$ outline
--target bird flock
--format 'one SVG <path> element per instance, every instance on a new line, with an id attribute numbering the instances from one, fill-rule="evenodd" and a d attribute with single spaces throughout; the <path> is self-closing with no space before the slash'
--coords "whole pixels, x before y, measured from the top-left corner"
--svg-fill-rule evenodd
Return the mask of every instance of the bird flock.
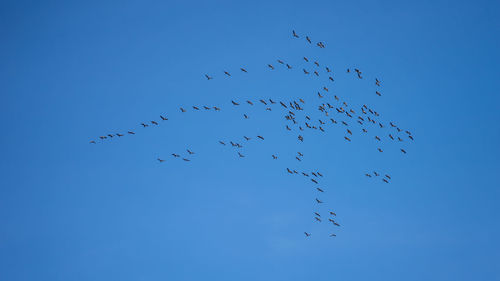
<path id="1" fill-rule="evenodd" d="M 307 143 L 306 132 L 311 130 L 323 133 L 327 130 L 335 128 L 343 133 L 341 137 L 348 143 L 360 136 L 371 138 L 377 151 L 383 153 L 383 143 L 395 143 L 402 154 L 406 154 L 407 145 L 415 139 L 409 130 L 403 129 L 393 121 L 383 121 L 381 116 L 375 109 L 364 104 L 357 106 L 349 105 L 346 100 L 335 94 L 330 94 L 330 86 L 335 81 L 333 68 L 303 56 L 305 66 L 295 67 L 281 59 L 266 64 L 268 71 L 276 71 L 280 69 L 291 71 L 302 68 L 302 74 L 318 78 L 327 77 L 324 83 L 310 98 L 300 98 L 293 100 L 274 100 L 270 98 L 255 100 L 231 100 L 227 105 L 242 111 L 242 119 L 249 119 L 248 107 L 259 107 L 266 111 L 281 110 L 284 118 L 284 130 L 288 131 L 292 139 L 302 145 Z M 320 198 L 328 189 L 320 183 L 325 174 L 317 170 L 309 171 L 287 167 L 283 169 L 285 174 L 307 178 L 314 188 L 312 198 L 317 206 L 323 206 L 326 202 Z M 245 136 L 241 137 L 244 144 L 237 140 L 218 140 L 219 145 L 228 146 L 234 149 L 238 158 L 246 158 L 243 149 L 246 143 L 254 141 L 265 142 L 265 137 L 261 135 Z M 312 210 L 312 220 L 318 223 L 328 223 L 335 227 L 340 227 L 336 213 L 330 207 L 323 214 L 316 210 Z M 135 135 L 138 129 L 130 129 L 125 132 L 104 134 L 90 141 L 92 145 L 112 139 Z M 190 107 L 178 107 L 182 115 L 191 111 L 211 111 L 220 112 L 223 106 L 205 105 L 194 105 Z M 159 119 L 139 123 L 142 129 L 150 127 L 159 127 L 161 123 L 170 121 L 165 115 L 159 115 Z M 175 152 L 170 155 L 174 158 L 187 162 L 191 161 L 196 153 L 188 148 L 183 153 Z M 376 171 L 365 172 L 367 178 L 378 178 L 385 183 L 389 184 L 392 179 L 389 174 Z M 221 78 L 229 79 L 234 76 L 227 70 L 222 70 L 219 76 L 212 74 L 203 74 L 208 81 Z M 363 72 L 356 68 L 347 68 L 345 72 L 348 76 L 355 74 L 355 79 L 364 79 Z M 373 82 L 375 96 L 381 97 L 382 81 L 374 77 Z M 292 40 L 303 38 L 310 44 L 314 44 L 309 36 L 302 36 L 292 30 Z M 298 150 L 293 156 L 299 166 L 304 157 L 303 153 Z M 281 159 L 281 155 L 273 154 L 269 158 L 276 162 Z M 244 67 L 239 67 L 239 73 L 247 74 L 250 72 Z M 325 43 L 320 41 L 315 44 L 319 48 L 326 48 Z M 329 237 L 336 237 L 336 231 L 329 231 Z M 160 163 L 166 162 L 166 158 L 160 158 L 156 159 Z M 304 231 L 305 238 L 312 236 L 310 232 Z M 318 114 L 321 117 L 312 117 Z"/>

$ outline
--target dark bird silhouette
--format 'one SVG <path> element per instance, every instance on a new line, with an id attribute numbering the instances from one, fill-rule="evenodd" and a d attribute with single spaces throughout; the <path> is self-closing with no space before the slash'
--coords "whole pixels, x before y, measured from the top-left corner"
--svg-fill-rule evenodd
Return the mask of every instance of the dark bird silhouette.
<path id="1" fill-rule="evenodd" d="M 228 76 L 232 76 L 231 75 L 229 72 L 225 71 L 224 70 L 224 74 Z"/>
<path id="2" fill-rule="evenodd" d="M 263 137 L 259 135 L 260 136 L 256 136 L 262 140 L 264 140 L 264 138 Z"/>
<path id="3" fill-rule="evenodd" d="M 375 84 L 378 86 L 380 86 L 380 82 L 376 77 L 375 82 Z"/>
<path id="4" fill-rule="evenodd" d="M 316 61 L 315 60 L 314 64 L 319 67 L 319 63 Z"/>
<path id="5" fill-rule="evenodd" d="M 220 144 L 225 145 L 226 145 L 223 141 L 219 141 Z"/>
<path id="6" fill-rule="evenodd" d="M 165 160 L 158 158 L 156 159 L 161 163 L 165 161 Z"/>
<path id="7" fill-rule="evenodd" d="M 311 42 L 311 41 L 309 37 L 307 36 L 306 35 L 306 39 L 310 44 Z"/>
<path id="8" fill-rule="evenodd" d="M 384 151 L 380 148 L 378 148 L 379 153 L 380 152 L 382 152 Z"/>
<path id="9" fill-rule="evenodd" d="M 178 157 L 180 157 L 180 155 L 173 153 L 172 154 L 173 156 L 177 158 Z"/>
<path id="10" fill-rule="evenodd" d="M 305 74 L 309 74 L 309 72 L 305 69 L 303 69 L 303 71 Z"/>
<path id="11" fill-rule="evenodd" d="M 408 153 L 403 149 L 400 149 L 402 153 L 403 152 L 404 154 Z"/>
<path id="12" fill-rule="evenodd" d="M 219 108 L 215 106 L 213 107 L 215 111 L 220 111 L 220 108 Z"/>
<path id="13" fill-rule="evenodd" d="M 238 103 L 237 103 L 232 100 L 232 102 L 231 100 L 232 104 L 236 106 L 240 104 Z"/>
<path id="14" fill-rule="evenodd" d="M 379 96 L 381 96 L 381 93 L 377 91 L 376 90 L 376 94 Z"/>
<path id="15" fill-rule="evenodd" d="M 386 178 L 391 179 L 391 177 L 390 176 L 386 174 L 385 177 L 388 177 Z"/>
<path id="16" fill-rule="evenodd" d="M 387 179 L 384 178 L 383 181 L 387 183 L 389 183 Z"/>
<path id="17" fill-rule="evenodd" d="M 288 69 L 293 69 L 291 68 L 293 67 L 288 64 L 286 64 L 286 65 Z"/>
<path id="18" fill-rule="evenodd" d="M 238 154 L 240 158 L 244 157 L 244 155 L 242 155 L 239 151 Z"/>
<path id="19" fill-rule="evenodd" d="M 299 161 L 300 161 L 302 160 L 298 157 L 294 157 Z"/>
<path id="20" fill-rule="evenodd" d="M 243 68 L 240 68 L 241 71 L 247 73 L 247 70 Z"/>
<path id="21" fill-rule="evenodd" d="M 181 160 L 188 162 L 191 160 L 184 158 Z"/>
<path id="22" fill-rule="evenodd" d="M 91 144 L 95 144 L 97 143 L 93 140 L 91 140 L 90 142 Z"/>
<path id="23" fill-rule="evenodd" d="M 366 173 L 365 176 L 370 177 L 371 177 L 371 175 Z"/>
<path id="24" fill-rule="evenodd" d="M 278 157 L 277 156 L 273 154 L 272 157 L 274 159 L 278 159 Z"/>
<path id="25" fill-rule="evenodd" d="M 304 57 L 302 58 L 307 62 L 309 62 L 308 58 Z"/>
<path id="26" fill-rule="evenodd" d="M 247 119 L 248 119 L 248 117 L 245 113 L 244 115 L 244 118 Z"/>
<path id="27" fill-rule="evenodd" d="M 320 188 L 316 188 L 318 191 L 323 192 L 325 192 Z"/>
<path id="28" fill-rule="evenodd" d="M 119 137 L 125 136 L 122 134 L 117 133 L 116 135 Z"/>
<path id="29" fill-rule="evenodd" d="M 300 134 L 298 137 L 299 140 L 303 142 L 303 138 Z"/>
<path id="30" fill-rule="evenodd" d="M 169 119 L 165 117 L 161 115 L 160 114 L 160 118 L 164 121 L 165 121 Z"/>
<path id="31" fill-rule="evenodd" d="M 265 105 L 267 105 L 266 101 L 265 101 L 261 99 L 259 101 Z"/>
<path id="32" fill-rule="evenodd" d="M 249 141 L 251 138 L 244 136 L 245 140 Z"/>
<path id="33" fill-rule="evenodd" d="M 207 79 L 208 80 L 210 80 L 214 78 L 208 75 L 206 73 L 205 76 Z"/>
<path id="34" fill-rule="evenodd" d="M 299 38 L 299 37 L 293 29 L 292 32 L 293 37 L 298 38 Z"/>
<path id="35" fill-rule="evenodd" d="M 332 234 L 334 233 L 330 234 L 330 237 L 336 237 L 336 234 Z"/>
<path id="36" fill-rule="evenodd" d="M 187 111 L 181 107 L 180 109 L 182 113 L 183 111 L 183 113 Z"/>
<path id="37" fill-rule="evenodd" d="M 312 179 L 310 180 L 316 184 L 318 184 L 318 182 L 314 179 Z"/>
<path id="38" fill-rule="evenodd" d="M 248 100 L 247 103 L 251 105 L 253 105 L 253 102 L 252 102 Z"/>
<path id="39" fill-rule="evenodd" d="M 311 235 L 311 234 L 306 232 L 303 233 L 307 236 L 306 237 L 312 236 Z"/>
<path id="40" fill-rule="evenodd" d="M 149 125 L 142 123 L 141 124 L 144 128 L 149 126 Z"/>
<path id="41" fill-rule="evenodd" d="M 284 64 L 284 62 L 278 59 L 277 62 L 281 64 Z"/>
<path id="42" fill-rule="evenodd" d="M 151 121 L 152 124 L 157 125 L 159 124 L 155 121 Z"/>
<path id="43" fill-rule="evenodd" d="M 316 221 L 321 222 L 321 219 L 317 217 L 315 217 Z"/>
<path id="44" fill-rule="evenodd" d="M 274 66 L 273 66 L 270 64 L 268 64 L 268 67 L 272 70 L 274 70 Z"/>
<path id="45" fill-rule="evenodd" d="M 315 172 L 321 177 L 323 177 L 323 175 L 319 172 Z"/>
<path id="46" fill-rule="evenodd" d="M 351 139 L 346 136 L 343 137 L 348 141 L 351 141 Z"/>
<path id="47" fill-rule="evenodd" d="M 187 148 L 187 152 L 191 155 L 194 154 L 196 154 L 188 149 Z"/>
<path id="48" fill-rule="evenodd" d="M 377 176 L 379 176 L 379 174 L 375 171 L 374 170 L 374 175 Z"/>
<path id="49" fill-rule="evenodd" d="M 324 203 L 324 202 L 316 198 L 316 200 L 315 198 L 316 202 L 322 204 L 320 203 Z"/>
<path id="50" fill-rule="evenodd" d="M 327 67 L 325 67 L 327 72 L 331 72 L 331 70 Z"/>
<path id="51" fill-rule="evenodd" d="M 132 131 L 128 131 L 128 134 L 133 134 L 131 135 L 136 134 Z"/>

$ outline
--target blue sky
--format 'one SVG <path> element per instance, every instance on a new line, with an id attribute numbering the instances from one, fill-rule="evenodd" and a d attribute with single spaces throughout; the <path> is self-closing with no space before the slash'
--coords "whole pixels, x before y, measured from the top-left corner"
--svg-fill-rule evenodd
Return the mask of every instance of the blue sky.
<path id="1" fill-rule="evenodd" d="M 500 280 L 499 207 L 500 144 L 499 52 L 500 47 L 499 4 L 493 1 L 198 1 L 2 1 L 0 8 L 0 113 L 2 121 L 0 194 L 0 280 L 421 280 Z M 269 112 L 262 104 L 246 105 L 245 100 L 270 99 L 288 101 L 303 98 L 312 118 L 323 118 L 316 108 L 321 101 L 316 94 L 326 84 L 329 88 L 325 101 L 335 94 L 354 108 L 366 104 L 380 112 L 382 123 L 393 121 L 416 137 L 401 144 L 384 140 L 380 145 L 371 137 L 364 137 L 355 123 L 351 143 L 344 141 L 345 129 L 342 125 L 325 124 L 326 132 L 304 131 L 304 144 L 296 140 L 296 132 L 285 131 L 284 111 L 274 104 Z M 315 69 L 301 59 L 305 56 L 333 69 L 334 82 L 301 73 L 301 68 Z M 287 174 L 285 168 L 321 171 L 320 185 L 327 191 L 319 196 L 309 179 Z M 328 210 L 335 210 L 341 228 L 314 221 L 314 210 L 326 216 Z M 97 136 L 134 130 L 136 135 L 89 144 Z M 291 29 L 327 45 L 323 50 L 291 36 Z M 239 158 L 233 148 L 218 144 L 218 140 L 240 142 L 245 158 Z M 374 170 L 392 175 L 390 184 L 363 175 Z M 174 158 L 170 153 L 186 154 L 186 148 L 196 152 L 188 163 Z M 141 128 L 140 122 L 159 121 L 160 114 L 170 118 L 156 127 Z M 344 69 L 357 67 L 363 72 L 364 80 L 347 74 Z M 219 106 L 221 111 L 192 111 L 192 106 Z M 374 77 L 382 79 L 381 98 L 375 95 Z M 279 66 L 277 58 L 293 65 L 292 71 Z M 301 163 L 294 159 L 297 150 L 305 154 Z M 315 196 L 325 201 L 324 207 L 315 204 Z M 231 99 L 242 103 L 239 107 L 231 106 Z M 402 146 L 409 152 L 405 156 L 398 151 Z M 223 70 L 233 73 L 231 78 L 224 77 Z M 207 82 L 205 72 L 215 77 Z M 303 231 L 313 233 L 305 239 Z M 179 106 L 189 110 L 181 114 Z M 265 67 L 270 62 L 276 70 Z"/>

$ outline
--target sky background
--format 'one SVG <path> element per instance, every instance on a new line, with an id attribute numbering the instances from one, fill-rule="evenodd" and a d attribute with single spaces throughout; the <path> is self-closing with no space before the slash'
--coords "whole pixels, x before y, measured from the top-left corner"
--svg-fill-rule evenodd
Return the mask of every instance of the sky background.
<path id="1" fill-rule="evenodd" d="M 500 99 L 499 95 L 500 3 L 496 1 L 4 1 L 0 5 L 0 117 L 2 121 L 0 172 L 0 280 L 355 280 L 500 280 L 500 219 L 500 161 Z M 304 144 L 285 128 L 284 111 L 273 105 L 273 111 L 265 111 L 263 104 L 243 105 L 246 99 L 306 100 L 306 111 L 319 118 L 317 92 L 326 84 L 330 89 L 328 98 L 335 93 L 355 109 L 366 103 L 379 112 L 382 123 L 391 121 L 412 132 L 415 142 L 406 139 L 401 145 L 384 139 L 379 154 L 375 139 L 361 135 L 359 126 L 353 125 L 352 143 L 345 142 L 343 125 L 324 125 L 326 132 L 304 131 Z M 333 69 L 334 82 L 301 73 L 301 68 L 314 68 L 300 59 L 305 56 Z M 319 183 L 327 192 L 319 196 L 307 178 L 286 174 L 286 167 L 299 170 L 319 170 L 324 176 Z M 326 215 L 327 210 L 335 210 L 341 228 L 314 222 L 313 210 Z M 135 130 L 136 135 L 88 144 L 100 135 Z M 323 50 L 291 36 L 291 29 L 327 45 Z M 234 148 L 218 144 L 218 140 L 240 142 L 246 157 L 239 159 Z M 363 175 L 371 170 L 392 175 L 390 184 Z M 141 128 L 140 123 L 159 119 L 160 113 L 170 119 L 155 127 Z M 185 154 L 186 148 L 196 152 L 188 163 L 172 157 L 171 153 Z M 222 111 L 192 111 L 191 105 L 219 106 Z M 344 72 L 347 67 L 362 69 L 364 80 Z M 375 95 L 374 77 L 382 79 L 381 98 Z M 291 71 L 278 66 L 275 59 L 282 59 L 294 67 Z M 293 158 L 298 150 L 306 156 L 300 163 Z M 320 208 L 313 199 L 320 196 L 326 205 Z M 203 77 L 206 72 L 215 78 L 209 82 Z M 231 106 L 231 99 L 242 103 L 239 107 Z M 224 77 L 224 69 L 234 74 L 231 78 Z M 257 135 L 265 136 L 265 141 L 254 140 Z M 271 71 L 265 66 L 270 63 L 277 67 Z M 405 155 L 399 152 L 400 146 L 409 152 Z M 242 135 L 254 138 L 247 143 Z M 245 66 L 247 74 L 237 70 Z M 180 105 L 189 111 L 180 113 Z"/>

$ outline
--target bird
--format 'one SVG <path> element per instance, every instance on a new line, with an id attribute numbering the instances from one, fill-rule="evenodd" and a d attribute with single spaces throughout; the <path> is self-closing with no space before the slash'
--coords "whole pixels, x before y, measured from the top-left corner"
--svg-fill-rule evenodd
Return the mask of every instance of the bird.
<path id="1" fill-rule="evenodd" d="M 159 124 L 155 121 L 151 121 L 152 124 L 157 125 Z"/>
<path id="2" fill-rule="evenodd" d="M 299 140 L 303 142 L 303 138 L 300 134 L 298 137 Z"/>
<path id="3" fill-rule="evenodd" d="M 388 177 L 386 178 L 391 179 L 391 177 L 390 176 L 386 174 L 385 177 Z"/>
<path id="4" fill-rule="evenodd" d="M 294 157 L 299 161 L 300 161 L 302 160 L 298 157 Z"/>
<path id="5" fill-rule="evenodd" d="M 404 154 L 408 153 L 403 149 L 400 149 L 402 153 L 403 152 Z"/>
<path id="6" fill-rule="evenodd" d="M 165 160 L 158 158 L 156 159 L 161 163 L 165 161 Z"/>
<path id="7" fill-rule="evenodd" d="M 291 68 L 293 67 L 288 64 L 286 64 L 286 65 L 288 69 L 293 69 Z"/>
<path id="8" fill-rule="evenodd" d="M 298 38 L 300 37 L 296 34 L 295 30 L 292 30 L 292 33 L 293 37 Z"/>
<path id="9" fill-rule="evenodd" d="M 310 44 L 311 42 L 311 41 L 309 37 L 307 36 L 306 35 L 306 39 Z"/>
<path id="10" fill-rule="evenodd" d="M 387 183 L 389 183 L 387 179 L 384 178 L 383 181 Z"/>
<path id="11" fill-rule="evenodd" d="M 331 72 L 331 70 L 327 67 L 325 67 L 327 72 Z"/>
<path id="12" fill-rule="evenodd" d="M 381 96 L 381 93 L 377 91 L 376 90 L 376 94 L 379 96 Z"/>
<path id="13" fill-rule="evenodd" d="M 181 160 L 188 162 L 191 160 L 184 158 Z"/>
<path id="14" fill-rule="evenodd" d="M 258 135 L 257 137 L 262 140 L 264 140 L 264 138 L 262 136 Z"/>
<path id="15" fill-rule="evenodd" d="M 377 176 L 379 176 L 379 174 L 375 171 L 374 170 L 374 175 Z"/>
<path id="16" fill-rule="evenodd" d="M 323 175 L 319 172 L 315 172 L 321 177 L 323 177 Z"/>
<path id="17" fill-rule="evenodd" d="M 244 118 L 247 119 L 248 119 L 248 116 L 245 114 L 243 114 Z"/>
<path id="18" fill-rule="evenodd" d="M 309 72 L 305 69 L 303 69 L 303 71 L 305 74 L 309 74 Z"/>
<path id="19" fill-rule="evenodd" d="M 246 136 L 244 136 L 245 140 L 250 141 L 248 140 L 252 139 Z"/>
<path id="20" fill-rule="evenodd" d="M 293 174 L 293 172 L 288 168 L 287 167 L 287 172 L 291 174 Z"/>
<path id="21" fill-rule="evenodd" d="M 382 152 L 384 151 L 380 148 L 378 148 L 379 153 L 380 152 Z"/>
<path id="22" fill-rule="evenodd" d="M 317 199 L 315 199 L 317 203 L 322 204 L 320 203 L 324 203 L 324 202 L 316 198 Z"/>
<path id="23" fill-rule="evenodd" d="M 141 124 L 144 128 L 149 126 L 149 125 L 142 123 Z"/>
<path id="24" fill-rule="evenodd" d="M 224 74 L 228 76 L 232 76 L 231 75 L 229 72 L 225 71 L 224 70 Z"/>
<path id="25" fill-rule="evenodd" d="M 310 62 L 309 61 L 307 57 L 303 57 L 303 58 L 306 62 Z"/>
<path id="26" fill-rule="evenodd" d="M 266 101 L 265 101 L 261 99 L 259 101 L 265 105 L 267 105 Z"/>
<path id="27" fill-rule="evenodd" d="M 345 139 L 350 142 L 352 140 L 346 136 L 344 136 Z"/>
<path id="28" fill-rule="evenodd" d="M 268 67 L 272 70 L 274 70 L 274 66 L 273 66 L 270 64 L 268 64 Z"/>
<path id="29" fill-rule="evenodd" d="M 161 115 L 160 114 L 160 118 L 164 121 L 165 121 L 169 119 L 165 117 Z"/>
<path id="30" fill-rule="evenodd" d="M 278 157 L 277 156 L 273 154 L 272 157 L 274 159 L 278 159 Z"/>
<path id="31" fill-rule="evenodd" d="M 243 68 L 240 68 L 241 71 L 247 73 L 247 70 Z"/>
<path id="32" fill-rule="evenodd" d="M 317 217 L 321 217 L 321 215 L 319 213 L 315 212 L 314 213 Z"/>
<path id="33" fill-rule="evenodd" d="M 232 104 L 236 106 L 240 105 L 238 104 L 240 103 L 234 102 L 236 101 L 231 100 Z"/>
<path id="34" fill-rule="evenodd" d="M 277 62 L 281 64 L 285 64 L 284 63 L 282 60 L 278 59 Z"/>
<path id="35" fill-rule="evenodd" d="M 240 158 L 243 157 L 245 156 L 243 155 L 242 155 L 239 151 L 238 154 Z"/>
<path id="36" fill-rule="evenodd" d="M 330 212 L 329 211 L 330 215 L 336 216 L 336 213 L 331 211 Z"/>
<path id="37" fill-rule="evenodd" d="M 365 176 L 370 177 L 371 177 L 371 175 L 366 173 Z"/>
<path id="38" fill-rule="evenodd" d="M 188 154 L 193 155 L 191 154 L 196 154 L 188 149 L 187 150 Z"/>
<path id="39" fill-rule="evenodd" d="M 173 156 L 177 158 L 178 157 L 180 157 L 180 155 L 173 153 L 172 154 Z"/>
<path id="40" fill-rule="evenodd" d="M 199 108 L 195 106 L 191 106 L 194 108 L 192 109 L 199 110 Z"/>
<path id="41" fill-rule="evenodd" d="M 332 234 L 334 233 L 330 234 L 330 237 L 336 237 L 336 234 Z"/>
<path id="42" fill-rule="evenodd" d="M 320 188 L 316 188 L 318 191 L 323 192 L 325 192 Z"/>
<path id="43" fill-rule="evenodd" d="M 91 140 L 90 142 L 91 144 L 95 144 L 97 143 L 93 140 Z"/>
<path id="44" fill-rule="evenodd" d="M 311 235 L 311 234 L 306 232 L 303 233 L 307 236 L 306 237 L 312 236 Z"/>
<path id="45" fill-rule="evenodd" d="M 132 131 L 129 131 L 126 133 L 131 134 L 136 134 Z"/>
<path id="46" fill-rule="evenodd" d="M 183 113 L 187 111 L 181 107 L 180 109 L 182 113 L 183 111 Z"/>
<path id="47" fill-rule="evenodd" d="M 300 152 L 298 152 L 298 155 L 302 157 L 303 157 L 303 154 Z"/>
<path id="48" fill-rule="evenodd" d="M 380 86 L 380 82 L 376 77 L 375 82 L 375 84 L 378 86 Z"/>
<path id="49" fill-rule="evenodd" d="M 319 67 L 319 63 L 316 61 L 315 60 L 314 64 Z"/>
<path id="50" fill-rule="evenodd" d="M 316 184 L 318 184 L 318 182 L 314 179 L 312 179 L 310 180 Z"/>
<path id="51" fill-rule="evenodd" d="M 214 78 L 212 77 L 207 74 L 205 74 L 205 77 L 208 79 L 206 80 L 210 80 Z"/>
<path id="52" fill-rule="evenodd" d="M 315 217 L 316 221 L 321 222 L 321 219 L 317 217 Z"/>
<path id="53" fill-rule="evenodd" d="M 223 141 L 219 141 L 220 144 L 225 145 L 226 145 Z"/>

